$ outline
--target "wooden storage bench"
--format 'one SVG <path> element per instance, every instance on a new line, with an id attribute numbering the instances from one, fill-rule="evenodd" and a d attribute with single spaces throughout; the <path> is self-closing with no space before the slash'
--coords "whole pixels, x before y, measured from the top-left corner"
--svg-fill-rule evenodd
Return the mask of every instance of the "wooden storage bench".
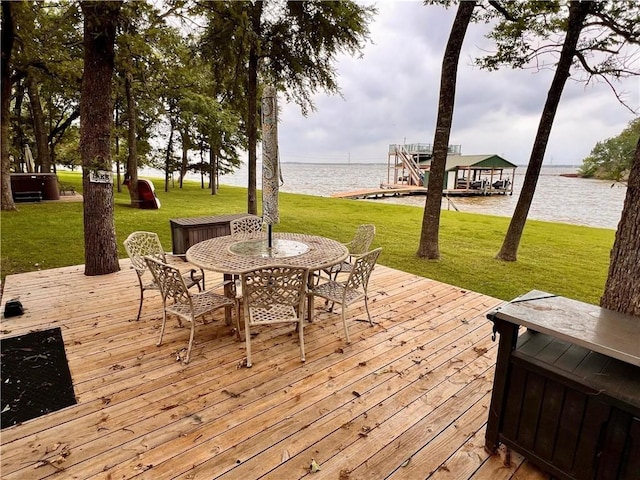
<path id="1" fill-rule="evenodd" d="M 232 214 L 216 216 L 182 218 L 170 219 L 172 239 L 172 249 L 174 254 L 179 255 L 185 254 L 189 247 L 195 244 L 208 239 L 230 234 L 230 222 L 235 219 L 244 217 L 250 215 L 245 213 L 243 214 Z"/>
<path id="2" fill-rule="evenodd" d="M 512 448 L 556 477 L 562 479 L 593 479 L 640 480 L 640 318 L 621 314 L 590 305 L 538 291 L 533 291 L 488 314 L 500 339 L 492 399 L 485 439 L 486 448 L 493 453 L 500 442 Z M 519 326 L 527 326 L 527 331 L 518 336 Z"/>

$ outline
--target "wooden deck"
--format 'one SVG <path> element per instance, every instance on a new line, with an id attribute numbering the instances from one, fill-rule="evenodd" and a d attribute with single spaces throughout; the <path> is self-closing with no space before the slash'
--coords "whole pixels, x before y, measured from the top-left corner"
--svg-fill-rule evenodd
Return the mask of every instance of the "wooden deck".
<path id="1" fill-rule="evenodd" d="M 158 294 L 149 293 L 140 322 L 133 322 L 137 311 L 138 289 L 136 277 L 127 260 L 122 260 L 120 273 L 86 278 L 82 265 L 10 276 L 6 280 L 2 302 L 18 296 L 27 310 L 23 316 L 2 320 L 2 338 L 56 326 L 61 327 L 78 404 L 1 431 L 1 470 L 3 480 L 51 478 L 76 479 L 172 478 L 189 479 L 394 479 L 549 479 L 545 474 L 513 452 L 510 466 L 505 466 L 501 455 L 490 456 L 483 450 L 485 426 L 492 385 L 497 343 L 491 341 L 491 325 L 484 314 L 500 302 L 496 299 L 381 266 L 377 267 L 371 280 L 373 328 L 363 321 L 363 306 L 355 305 L 350 314 L 351 346 L 344 343 L 340 315 L 325 311 L 323 302 L 316 300 L 316 321 L 305 328 L 306 364 L 300 364 L 297 340 L 290 326 L 263 328 L 253 342 L 253 368 L 243 368 L 244 344 L 236 341 L 219 314 L 206 325 L 198 325 L 191 362 L 187 367 L 176 361 L 176 352 L 186 346 L 189 331 L 170 319 L 163 346 L 156 348 L 161 304 Z M 322 469 L 309 473 L 313 461 Z M 212 285 L 216 274 L 208 274 L 207 281 Z"/>

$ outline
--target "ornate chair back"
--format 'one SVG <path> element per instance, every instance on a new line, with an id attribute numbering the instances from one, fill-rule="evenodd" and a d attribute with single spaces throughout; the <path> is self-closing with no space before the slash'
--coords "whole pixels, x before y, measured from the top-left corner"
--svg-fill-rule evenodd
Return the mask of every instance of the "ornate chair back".
<path id="1" fill-rule="evenodd" d="M 259 217 L 251 215 L 251 216 L 242 217 L 238 219 L 235 219 L 230 222 L 231 237 L 257 237 L 263 234 L 263 220 Z"/>
<path id="2" fill-rule="evenodd" d="M 250 327 L 255 326 L 282 323 L 296 323 L 298 328 L 301 356 L 301 360 L 305 361 L 303 330 L 308 270 L 303 268 L 297 268 L 286 266 L 270 266 L 256 269 L 241 275 L 244 310 L 247 357 L 247 366 L 251 367 L 251 340 Z"/>
<path id="3" fill-rule="evenodd" d="M 143 257 L 150 256 L 166 264 L 166 256 L 157 234 L 153 232 L 137 231 L 130 234 L 124 242 L 124 246 L 131 261 L 132 265 L 141 278 L 148 268 Z"/>
<path id="4" fill-rule="evenodd" d="M 140 290 L 140 301 L 136 321 L 140 318 L 144 295 L 144 291 L 149 290 L 158 290 L 158 286 L 153 278 L 145 281 L 145 274 L 148 269 L 148 265 L 145 260 L 145 257 L 150 257 L 162 263 L 167 263 L 167 256 L 164 250 L 157 234 L 153 232 L 141 231 L 137 231 L 131 233 L 124 242 L 125 249 L 137 274 Z M 181 274 L 187 287 L 197 286 L 199 291 L 204 290 L 204 273 L 202 269 L 198 272 L 191 268 L 189 272 Z"/>
<path id="5" fill-rule="evenodd" d="M 370 276 L 374 268 L 378 258 L 382 250 L 381 247 L 357 257 L 353 263 L 350 274 L 345 284 L 347 291 L 352 290 L 357 290 L 362 289 L 366 295 L 366 293 Z"/>
<path id="6" fill-rule="evenodd" d="M 371 224 L 363 224 L 358 227 L 353 239 L 349 242 L 346 245 L 351 255 L 359 255 L 367 253 L 374 239 L 376 231 L 375 225 Z"/>

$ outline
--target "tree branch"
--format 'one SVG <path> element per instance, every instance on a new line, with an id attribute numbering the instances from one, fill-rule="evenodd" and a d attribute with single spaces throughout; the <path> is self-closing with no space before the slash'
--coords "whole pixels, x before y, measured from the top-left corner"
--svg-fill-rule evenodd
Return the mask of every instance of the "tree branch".
<path id="1" fill-rule="evenodd" d="M 488 3 L 499 13 L 503 15 L 506 19 L 510 21 L 515 22 L 517 19 L 511 15 L 509 11 L 498 1 L 494 0 L 490 0 Z"/>

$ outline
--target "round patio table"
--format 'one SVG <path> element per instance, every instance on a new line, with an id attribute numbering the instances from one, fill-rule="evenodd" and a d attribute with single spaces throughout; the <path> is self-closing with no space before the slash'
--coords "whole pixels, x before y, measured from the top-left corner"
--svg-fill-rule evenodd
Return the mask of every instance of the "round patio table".
<path id="1" fill-rule="evenodd" d="M 320 236 L 292 233 L 275 233 L 273 237 L 273 247 L 268 249 L 266 237 L 255 237 L 237 238 L 230 236 L 217 237 L 197 243 L 189 248 L 185 254 L 188 261 L 202 268 L 231 275 L 239 275 L 257 268 L 274 265 L 282 265 L 307 268 L 312 271 L 324 269 L 344 261 L 349 255 L 348 249 L 341 242 Z"/>
<path id="2" fill-rule="evenodd" d="M 345 245 L 335 240 L 319 236 L 291 233 L 274 233 L 273 238 L 273 246 L 269 249 L 266 236 L 238 238 L 230 236 L 217 237 L 200 242 L 190 247 L 186 253 L 186 259 L 195 265 L 208 270 L 223 273 L 225 282 L 225 294 L 231 298 L 235 297 L 235 288 L 231 280 L 234 275 L 240 275 L 257 268 L 278 265 L 307 268 L 311 271 L 326 269 L 347 259 L 349 252 Z M 227 324 L 231 324 L 231 310 L 226 308 L 225 317 Z M 310 318 L 313 299 L 309 296 L 307 309 Z"/>

